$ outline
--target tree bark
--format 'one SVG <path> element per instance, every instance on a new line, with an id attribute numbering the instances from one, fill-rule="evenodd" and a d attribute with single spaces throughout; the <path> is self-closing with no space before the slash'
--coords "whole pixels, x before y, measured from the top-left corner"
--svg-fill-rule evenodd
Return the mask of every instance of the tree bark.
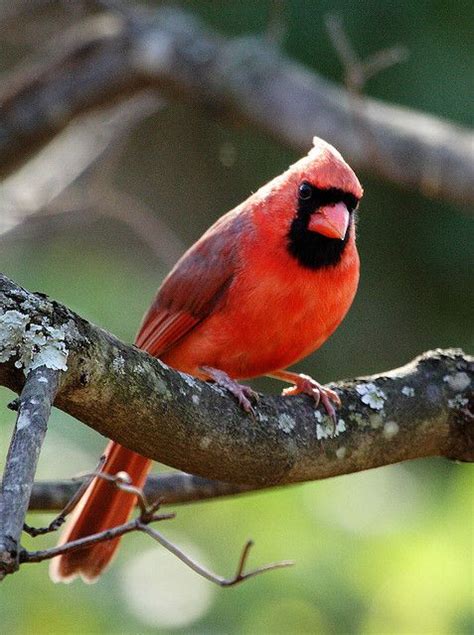
<path id="1" fill-rule="evenodd" d="M 365 378 L 344 381 L 333 385 L 343 401 L 335 431 L 328 417 L 305 396 L 290 397 L 262 396 L 256 406 L 256 418 L 245 413 L 224 390 L 176 371 L 134 347 L 124 344 L 105 331 L 89 323 L 65 307 L 40 294 L 31 294 L 1 275 L 0 280 L 0 361 L 0 383 L 20 393 L 24 382 L 24 373 L 15 364 L 19 356 L 27 358 L 28 332 L 32 324 L 48 325 L 56 339 L 44 345 L 50 348 L 62 341 L 67 363 L 54 404 L 104 435 L 144 455 L 179 469 L 211 479 L 259 487 L 324 478 L 425 456 L 441 456 L 467 461 L 474 460 L 473 381 L 474 359 L 457 350 L 438 350 L 424 354 L 402 368 Z M 13 310 L 24 316 L 14 337 L 2 335 Z"/>
<path id="2" fill-rule="evenodd" d="M 8 454 L 0 492 L 0 581 L 6 574 L 15 572 L 19 566 L 20 539 L 29 502 L 38 459 L 47 428 L 52 403 L 58 387 L 58 371 L 39 366 L 29 372 L 17 404 L 18 414 L 16 424 Z"/>

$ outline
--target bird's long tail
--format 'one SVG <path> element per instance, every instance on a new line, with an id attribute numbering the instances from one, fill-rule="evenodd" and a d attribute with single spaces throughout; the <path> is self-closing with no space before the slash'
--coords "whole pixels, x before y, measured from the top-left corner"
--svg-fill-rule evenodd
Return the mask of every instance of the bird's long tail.
<path id="1" fill-rule="evenodd" d="M 112 483 L 96 477 L 92 482 L 71 516 L 61 537 L 60 544 L 88 536 L 125 523 L 130 519 L 137 498 L 129 493 L 120 490 Z M 80 575 L 87 582 L 94 582 L 111 560 L 118 547 L 120 537 L 66 553 L 51 560 L 50 575 L 54 582 L 68 582 Z M 113 476 L 122 470 L 128 473 L 134 486 L 139 487 L 143 486 L 151 466 L 150 460 L 112 441 L 106 447 L 106 459 L 102 471 Z"/>

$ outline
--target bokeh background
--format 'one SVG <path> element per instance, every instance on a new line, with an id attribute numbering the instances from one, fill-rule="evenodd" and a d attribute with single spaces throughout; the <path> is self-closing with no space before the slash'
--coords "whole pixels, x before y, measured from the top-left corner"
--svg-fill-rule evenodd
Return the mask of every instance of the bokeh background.
<path id="1" fill-rule="evenodd" d="M 472 468 L 439 459 L 419 461 L 259 494 L 180 507 L 177 519 L 160 528 L 167 536 L 221 574 L 232 575 L 242 544 L 251 536 L 256 542 L 251 564 L 294 558 L 295 567 L 270 573 L 228 591 L 214 587 L 141 535 L 127 536 L 115 564 L 96 585 L 55 586 L 48 579 L 47 564 L 29 565 L 3 583 L 0 596 L 1 631 L 8 634 L 101 633 L 424 633 L 463 634 L 474 633 Z M 358 240 L 362 262 L 361 287 L 350 314 L 330 342 L 299 366 L 323 382 L 398 367 L 429 348 L 457 346 L 473 352 L 473 264 L 474 224 L 468 210 L 381 182 L 362 172 L 366 194 L 361 207 Z M 113 183 L 128 196 L 121 203 L 130 215 L 141 213 L 163 220 L 172 232 L 171 254 L 191 244 L 215 219 L 298 158 L 293 153 L 252 129 L 231 127 L 190 106 L 169 102 L 135 128 L 114 158 Z M 472 127 L 474 89 L 473 54 L 474 5 L 470 2 L 424 2 L 288 0 L 285 4 L 285 52 L 333 81 L 340 81 L 343 70 L 322 22 L 328 11 L 341 16 L 356 50 L 363 56 L 397 42 L 406 45 L 410 58 L 373 79 L 366 88 L 366 94 L 427 112 Z M 131 229 L 129 223 L 81 209 L 64 214 L 43 212 L 0 238 L 0 270 L 29 289 L 45 292 L 126 341 L 132 341 L 141 317 L 172 260 Z M 54 412 L 40 462 L 38 478 L 65 478 L 94 467 L 105 439 L 60 412 Z M 60 27 L 77 17 L 65 1 L 43 16 L 22 16 L 22 29 L 9 28 L 0 46 L 0 68 L 6 74 Z M 179 3 L 226 35 L 264 32 L 268 24 L 269 2 L 199 0 Z M 5 408 L 13 394 L 0 389 L 0 440 L 3 459 L 15 416 Z M 35 514 L 28 521 L 36 525 L 47 523 L 51 516 Z M 256 387 L 275 392 L 281 387 L 263 380 Z M 34 542 L 52 546 L 54 537 Z M 33 41 L 28 29 L 38 27 Z"/>

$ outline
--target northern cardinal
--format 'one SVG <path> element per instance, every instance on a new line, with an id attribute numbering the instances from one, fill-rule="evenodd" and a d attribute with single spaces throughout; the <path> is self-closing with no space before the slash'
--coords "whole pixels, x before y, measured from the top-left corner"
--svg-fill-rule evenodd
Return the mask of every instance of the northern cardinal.
<path id="1" fill-rule="evenodd" d="M 308 393 L 317 401 L 321 400 L 330 416 L 335 416 L 331 400 L 338 404 L 338 396 L 309 377 L 284 370 L 321 346 L 342 321 L 354 298 L 359 278 L 359 259 L 356 247 L 354 214 L 363 191 L 356 176 L 335 148 L 316 137 L 309 154 L 259 190 L 243 203 L 219 219 L 181 258 L 163 282 L 142 324 L 136 340 L 136 345 L 175 368 L 205 380 L 214 380 L 227 388 L 247 411 L 252 409 L 250 388 L 237 383 L 237 379 L 268 375 L 295 384 L 285 394 Z M 127 522 L 135 504 L 135 497 L 96 477 L 75 510 L 60 543 L 83 537 Z M 119 538 L 67 553 L 53 560 L 50 572 L 54 581 L 68 581 L 79 575 L 87 582 L 94 581 L 110 561 L 119 544 Z M 108 442 L 104 471 L 112 475 L 125 470 L 137 487 L 142 487 L 151 465 L 150 460 L 114 442 Z"/>

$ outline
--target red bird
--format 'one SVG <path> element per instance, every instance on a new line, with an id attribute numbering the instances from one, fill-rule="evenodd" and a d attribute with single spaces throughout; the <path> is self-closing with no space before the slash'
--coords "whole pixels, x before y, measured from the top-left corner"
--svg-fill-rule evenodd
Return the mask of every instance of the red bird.
<path id="1" fill-rule="evenodd" d="M 321 386 L 309 377 L 284 370 L 321 346 L 342 321 L 354 298 L 359 278 L 359 259 L 356 247 L 354 214 L 363 191 L 356 175 L 335 149 L 316 137 L 310 153 L 259 190 L 243 203 L 219 219 L 182 257 L 163 282 L 151 307 L 146 315 L 136 340 L 136 345 L 175 368 L 205 380 L 211 379 L 226 387 L 246 410 L 251 410 L 252 390 L 237 383 L 237 379 L 268 375 L 294 384 L 285 394 L 308 393 L 318 402 L 320 398 L 329 414 L 335 416 L 331 401 L 339 402 L 337 394 Z M 74 540 L 127 522 L 134 507 L 134 497 L 118 490 L 108 482 L 95 478 L 76 510 L 60 542 Z M 94 581 L 110 561 L 120 542 L 116 539 L 62 555 L 52 561 L 51 576 L 54 581 L 68 581 L 80 574 L 86 582 Z M 136 486 L 142 487 L 151 465 L 150 460 L 114 442 L 108 442 L 104 470 L 108 473 L 127 472 Z"/>

